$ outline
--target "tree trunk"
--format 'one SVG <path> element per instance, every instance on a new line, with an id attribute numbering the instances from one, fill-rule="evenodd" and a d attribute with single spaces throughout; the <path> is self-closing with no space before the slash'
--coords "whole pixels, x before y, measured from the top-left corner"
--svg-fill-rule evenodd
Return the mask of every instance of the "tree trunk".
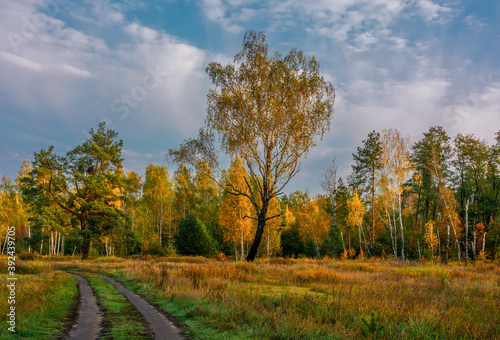
<path id="1" fill-rule="evenodd" d="M 247 255 L 246 260 L 250 262 L 253 262 L 257 254 L 258 250 L 264 230 L 266 224 L 265 215 L 263 217 L 261 212 L 258 217 L 258 223 L 255 237 L 250 249 Z"/>
<path id="2" fill-rule="evenodd" d="M 82 260 L 87 260 L 89 255 L 90 248 L 91 242 L 91 238 L 89 234 L 85 232 L 83 234 L 83 240 L 81 248 L 82 258 Z M 83 229 L 84 231 L 86 230 L 84 229 Z"/>
<path id="3" fill-rule="evenodd" d="M 361 235 L 361 226 L 358 226 L 359 239 L 359 243 L 360 255 L 361 259 L 363 259 L 362 242 Z"/>
<path id="4" fill-rule="evenodd" d="M 468 266 L 468 215 L 469 199 L 467 199 L 465 213 L 465 220 L 466 224 L 465 229 L 465 265 Z"/>
<path id="5" fill-rule="evenodd" d="M 473 241 L 471 245 L 473 254 L 473 260 L 476 261 L 476 232 L 474 229 L 473 234 Z"/>
<path id="6" fill-rule="evenodd" d="M 240 231 L 240 235 L 241 237 L 240 241 L 241 251 L 241 258 L 244 258 L 244 242 L 243 233 L 244 232 Z"/>
<path id="7" fill-rule="evenodd" d="M 43 245 L 43 238 L 44 228 L 42 228 L 42 231 L 41 236 L 42 236 L 41 240 L 40 251 L 40 255 L 42 255 Z"/>
<path id="8" fill-rule="evenodd" d="M 414 230 L 413 241 L 413 250 L 416 242 L 418 244 L 417 234 L 417 230 L 419 219 L 419 213 L 421 197 L 421 184 L 419 187 L 419 191 L 417 200 L 417 204 L 415 216 Z M 420 260 L 420 249 L 418 245 L 419 257 Z"/>
<path id="9" fill-rule="evenodd" d="M 267 257 L 269 260 L 270 256 L 270 234 L 268 229 L 267 238 Z"/>
<path id="10" fill-rule="evenodd" d="M 30 240 L 30 241 L 28 245 L 28 252 L 32 253 L 31 252 L 31 228 L 32 227 L 28 226 L 28 236 Z"/>
<path id="11" fill-rule="evenodd" d="M 447 231 L 446 248 L 445 259 L 445 263 L 448 264 L 449 256 L 449 248 L 450 230 L 450 226 L 448 223 L 447 227 Z"/>
<path id="12" fill-rule="evenodd" d="M 362 233 L 365 244 L 366 249 L 368 253 L 368 255 L 371 259 L 372 255 L 372 254 L 370 250 L 370 246 L 366 239 L 365 232 L 364 234 L 364 229 L 362 229 Z M 367 230 L 369 234 L 370 232 L 370 231 L 367 226 Z"/>
<path id="13" fill-rule="evenodd" d="M 397 259 L 397 243 L 395 227 L 393 227 L 393 225 L 390 214 L 388 211 L 388 220 L 390 232 L 391 240 L 392 247 L 394 255 L 394 258 Z M 395 222 L 394 220 L 393 222 Z"/>
<path id="14" fill-rule="evenodd" d="M 483 234 L 482 251 L 482 255 L 484 255 L 485 249 L 485 244 L 486 234 L 488 233 L 484 232 Z"/>
<path id="15" fill-rule="evenodd" d="M 375 247 L 374 249 L 375 243 L 375 200 L 374 196 L 375 188 L 375 169 L 373 169 L 372 172 L 372 188 L 371 192 L 372 204 L 371 229 L 371 245 L 372 253 L 376 252 L 375 251 Z"/>
<path id="16" fill-rule="evenodd" d="M 405 246 L 404 241 L 404 236 L 403 227 L 402 216 L 401 195 L 398 195 L 398 200 L 399 218 L 400 222 L 401 240 L 401 256 L 403 260 L 405 260 L 404 249 Z"/>

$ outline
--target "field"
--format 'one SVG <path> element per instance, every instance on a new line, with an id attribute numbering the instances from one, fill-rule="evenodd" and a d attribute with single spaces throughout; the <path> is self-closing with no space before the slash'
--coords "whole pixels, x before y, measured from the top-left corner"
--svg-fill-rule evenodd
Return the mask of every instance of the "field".
<path id="1" fill-rule="evenodd" d="M 478 263 L 464 268 L 456 265 L 442 266 L 384 260 L 348 261 L 325 260 L 321 261 L 283 259 L 261 260 L 254 263 L 226 261 L 222 259 L 208 259 L 201 257 L 182 257 L 156 258 L 151 257 L 133 259 L 101 258 L 83 262 L 74 260 L 56 258 L 22 262 L 20 267 L 31 268 L 32 274 L 24 274 L 20 281 L 30 285 L 18 287 L 18 296 L 28 296 L 35 286 L 40 286 L 35 290 L 48 301 L 60 292 L 53 289 L 54 276 L 65 278 L 58 283 L 71 288 L 76 284 L 59 268 L 75 268 L 87 272 L 99 272 L 112 276 L 182 322 L 187 330 L 187 335 L 195 339 L 354 339 L 365 337 L 371 339 L 500 339 L 500 267 L 491 263 Z M 61 326 L 66 316 L 62 314 L 45 316 Z M 20 328 L 29 335 L 31 330 L 20 321 Z M 23 312 L 27 317 L 35 312 L 23 308 Z M 2 294 L 0 304 L 3 310 L 6 297 Z"/>

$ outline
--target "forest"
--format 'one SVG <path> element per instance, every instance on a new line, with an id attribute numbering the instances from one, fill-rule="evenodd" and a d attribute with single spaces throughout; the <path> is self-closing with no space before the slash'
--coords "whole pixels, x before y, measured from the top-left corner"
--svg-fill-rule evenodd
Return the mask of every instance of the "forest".
<path id="1" fill-rule="evenodd" d="M 480 259 L 496 259 L 500 254 L 499 200 L 500 182 L 500 132 L 496 134 L 496 144 L 492 145 L 470 134 L 450 137 L 442 127 L 433 127 L 414 143 L 395 129 L 370 132 L 353 154 L 352 173 L 346 178 L 338 177 L 334 159 L 320 182 L 324 193 L 313 196 L 307 190 L 278 195 L 270 200 L 269 214 L 275 216 L 267 222 L 257 256 L 261 258 L 284 257 L 336 258 L 347 259 L 375 257 L 431 261 L 437 263 L 455 261 L 463 264 Z M 251 201 L 242 195 L 231 195 L 210 176 L 214 172 L 209 165 L 195 169 L 180 163 L 173 173 L 164 165 L 149 164 L 143 177 L 132 171 L 123 173 L 121 153 L 123 142 L 117 139 L 118 134 L 101 123 L 96 131 L 90 130 L 91 137 L 61 158 L 51 148 L 35 153 L 33 162 L 24 161 L 15 180 L 3 175 L 0 194 L 0 234 L 3 240 L 2 253 L 6 251 L 8 226 L 16 228 L 16 253 L 31 252 L 45 255 L 126 256 L 138 254 L 224 256 L 243 260 L 248 253 L 258 225 Z M 245 182 L 249 176 L 241 158 L 235 157 L 221 175 L 240 191 L 248 190 Z M 258 190 L 256 183 L 250 183 L 254 191 Z"/>
<path id="2" fill-rule="evenodd" d="M 500 186 L 500 130 L 493 145 L 471 134 L 449 136 L 443 127 L 435 126 L 413 140 L 393 128 L 370 132 L 354 153 L 351 173 L 343 178 L 337 175 L 337 165 L 334 158 L 321 179 L 322 194 L 312 195 L 306 190 L 286 193 L 285 187 L 300 170 L 300 162 L 329 130 L 334 111 L 335 87 L 321 76 L 316 58 L 294 48 L 285 55 L 270 53 L 264 32 L 247 31 L 242 49 L 228 65 L 211 62 L 205 71 L 213 84 L 207 95 L 207 115 L 197 137 L 186 140 L 176 149 L 170 149 L 165 156 L 166 164 L 178 166 L 173 171 L 163 164 L 149 164 L 143 177 L 134 171 L 124 173 L 122 156 L 123 142 L 104 122 L 90 131 L 89 138 L 64 155 L 56 155 L 53 145 L 34 153 L 34 159 L 24 161 L 15 180 L 3 175 L 0 190 L 0 236 L 5 240 L 0 251 L 5 254 L 9 228 L 16 227 L 16 253 L 29 252 L 54 256 L 79 254 L 84 260 L 90 256 L 171 255 L 229 256 L 235 259 L 252 261 L 256 258 L 289 257 L 360 259 L 372 257 L 431 261 L 435 263 L 447 263 L 451 260 L 466 264 L 470 261 L 499 258 L 500 254 L 499 200 Z M 224 154 L 229 165 L 220 160 Z"/>

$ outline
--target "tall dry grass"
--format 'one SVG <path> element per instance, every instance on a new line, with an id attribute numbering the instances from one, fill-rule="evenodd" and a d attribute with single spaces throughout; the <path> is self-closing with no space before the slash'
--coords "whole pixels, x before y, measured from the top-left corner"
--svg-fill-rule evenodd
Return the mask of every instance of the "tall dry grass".
<path id="1" fill-rule="evenodd" d="M 70 264 L 84 269 L 111 273 L 120 279 L 137 282 L 143 294 L 148 294 L 160 301 L 165 301 L 177 316 L 182 318 L 190 325 L 198 338 L 207 339 L 241 338 L 254 339 L 307 339 L 362 338 L 362 317 L 366 318 L 373 313 L 377 324 L 385 328 L 370 336 L 382 339 L 491 339 L 500 338 L 500 270 L 497 265 L 484 263 L 469 267 L 424 265 L 416 263 L 374 260 L 356 261 L 271 259 L 250 263 L 187 258 L 187 261 L 163 259 L 140 259 L 112 262 L 78 262 Z"/>

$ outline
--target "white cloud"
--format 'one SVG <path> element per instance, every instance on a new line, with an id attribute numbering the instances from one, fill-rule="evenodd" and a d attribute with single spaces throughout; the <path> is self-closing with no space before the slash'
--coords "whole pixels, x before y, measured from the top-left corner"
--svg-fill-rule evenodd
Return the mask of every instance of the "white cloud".
<path id="1" fill-rule="evenodd" d="M 134 37 L 139 38 L 145 41 L 152 41 L 158 38 L 159 33 L 155 30 L 142 26 L 137 23 L 132 23 L 130 24 L 129 24 L 124 27 L 124 31 L 128 33 L 130 36 Z"/>
<path id="2" fill-rule="evenodd" d="M 206 17 L 211 21 L 219 23 L 225 30 L 233 33 L 237 33 L 241 32 L 243 28 L 239 25 L 231 18 L 226 16 L 226 8 L 232 4 L 226 4 L 221 0 L 202 0 L 201 4 L 203 11 Z M 236 4 L 233 0 L 234 5 L 241 5 L 242 1 L 238 1 Z"/>
<path id="3" fill-rule="evenodd" d="M 115 31 L 123 30 L 122 43 L 110 48 L 103 38 L 89 34 L 86 30 L 73 28 L 58 20 L 50 19 L 47 24 L 39 26 L 35 35 L 21 45 L 18 54 L 12 53 L 8 43 L 0 43 L 0 91 L 16 106 L 25 108 L 24 114 L 33 117 L 42 111 L 46 122 L 56 117 L 74 125 L 79 136 L 82 124 L 93 124 L 105 120 L 119 128 L 130 124 L 136 130 L 136 134 L 146 133 L 151 126 L 162 129 L 176 135 L 196 131 L 201 124 L 205 111 L 205 95 L 208 85 L 204 70 L 210 57 L 228 60 L 223 55 L 213 56 L 205 51 L 161 31 L 152 29 L 135 22 L 130 23 L 117 20 L 113 23 Z M 12 17 L 32 17 L 37 14 L 35 3 L 23 0 L 16 5 L 18 12 L 11 13 Z M 1 30 L 6 32 L 13 31 L 22 34 L 22 28 L 16 20 L 7 20 L 0 23 Z M 127 115 L 122 112 L 116 112 L 116 107 L 125 107 L 128 111 Z M 130 106 L 121 99 L 125 95 L 132 101 Z M 101 17 L 105 17 L 106 5 L 100 7 Z M 30 119 L 28 124 L 37 124 L 35 119 Z M 114 112 L 111 105 L 117 98 Z M 1 4 L 0 13 L 6 5 Z M 107 4 L 106 0 L 96 3 Z M 153 77 L 148 70 L 153 70 Z"/>
<path id="4" fill-rule="evenodd" d="M 476 28 L 480 28 L 486 26 L 487 24 L 485 21 L 480 19 L 476 16 L 472 14 L 468 15 L 463 19 L 463 21 L 464 23 L 470 27 Z"/>
<path id="5" fill-rule="evenodd" d="M 443 24 L 449 20 L 450 16 L 453 12 L 452 8 L 440 5 L 431 0 L 419 0 L 417 3 L 417 7 L 419 10 L 420 14 L 425 20 L 430 21 L 436 21 Z"/>
<path id="6" fill-rule="evenodd" d="M 65 64 L 60 67 L 60 68 L 63 72 L 77 77 L 86 78 L 91 78 L 92 76 L 93 75 L 89 72 L 85 70 L 79 69 L 70 65 Z"/>
<path id="7" fill-rule="evenodd" d="M 42 65 L 32 60 L 27 59 L 14 54 L 2 51 L 0 51 L 0 55 L 2 59 L 17 66 L 18 66 L 31 70 L 41 72 L 39 71 L 43 71 Z"/>

